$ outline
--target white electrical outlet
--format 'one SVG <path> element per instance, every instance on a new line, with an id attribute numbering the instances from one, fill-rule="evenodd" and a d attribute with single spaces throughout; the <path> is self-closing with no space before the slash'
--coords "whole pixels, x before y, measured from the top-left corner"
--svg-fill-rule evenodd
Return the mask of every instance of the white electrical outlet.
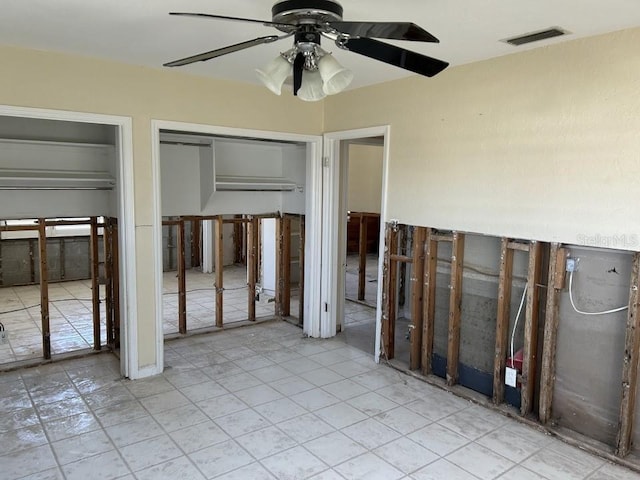
<path id="1" fill-rule="evenodd" d="M 0 333 L 0 344 L 6 344 L 9 342 L 8 333 L 6 330 L 1 330 Z"/>
<path id="2" fill-rule="evenodd" d="M 505 374 L 505 384 L 507 385 L 515 388 L 517 383 L 517 369 L 506 367 Z"/>
<path id="3" fill-rule="evenodd" d="M 578 260 L 579 259 L 570 257 L 566 259 L 566 271 L 571 273 L 577 271 L 578 264 Z"/>

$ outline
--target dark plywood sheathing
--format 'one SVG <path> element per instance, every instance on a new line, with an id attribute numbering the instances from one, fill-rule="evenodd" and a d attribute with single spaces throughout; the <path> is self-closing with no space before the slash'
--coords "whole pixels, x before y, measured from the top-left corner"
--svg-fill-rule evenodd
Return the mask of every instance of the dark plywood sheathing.
<path id="1" fill-rule="evenodd" d="M 302 326 L 304 321 L 304 293 L 305 261 L 305 244 L 306 240 L 305 223 L 305 216 L 301 214 L 299 227 L 300 229 L 299 256 L 299 306 L 298 321 L 300 326 Z"/>
<path id="2" fill-rule="evenodd" d="M 258 220 L 257 218 L 251 218 L 246 230 L 247 238 L 246 240 L 247 250 L 246 256 L 247 260 L 248 296 L 248 320 L 252 321 L 256 321 L 256 292 L 257 266 L 257 256 L 256 252 L 257 244 Z"/>
<path id="3" fill-rule="evenodd" d="M 414 370 L 420 368 L 421 364 L 422 340 L 423 326 L 423 287 L 425 248 L 426 228 L 422 227 L 416 227 L 413 232 L 412 251 L 411 287 L 411 317 L 412 323 L 410 327 L 410 350 L 409 369 Z"/>
<path id="4" fill-rule="evenodd" d="M 622 374 L 622 394 L 616 444 L 616 456 L 625 457 L 631 451 L 633 435 L 634 417 L 636 408 L 636 396 L 638 380 L 638 366 L 640 359 L 640 295 L 639 291 L 640 285 L 639 279 L 640 271 L 640 252 L 635 252 L 633 258 L 627 319 Z"/>
<path id="5" fill-rule="evenodd" d="M 283 229 L 283 218 L 279 216 L 276 220 L 276 248 L 275 271 L 275 298 L 274 302 L 275 316 L 281 318 L 282 316 L 282 306 L 284 285 L 283 274 L 284 248 Z"/>
<path id="6" fill-rule="evenodd" d="M 539 419 L 542 424 L 547 424 L 551 417 L 551 411 L 555 381 L 557 338 L 559 319 L 559 296 L 564 282 L 558 282 L 559 277 L 564 279 L 565 269 L 566 250 L 554 241 L 550 248 L 548 278 L 547 285 L 554 286 L 547 289 L 542 355 L 539 403 Z"/>
<path id="7" fill-rule="evenodd" d="M 90 268 L 91 272 L 92 298 L 93 333 L 93 346 L 94 350 L 101 350 L 100 311 L 100 299 L 99 276 L 99 269 L 98 226 L 97 217 L 90 217 L 90 252 L 91 264 Z"/>
<path id="8" fill-rule="evenodd" d="M 186 293 L 186 260 L 185 255 L 186 251 L 185 244 L 185 220 L 180 220 L 177 225 L 178 230 L 177 235 L 177 258 L 178 280 L 178 330 L 180 334 L 187 334 L 187 316 Z"/>
<path id="9" fill-rule="evenodd" d="M 46 237 L 46 226 L 44 218 L 39 218 L 37 227 L 38 231 L 39 257 L 40 297 L 42 330 L 43 348 L 43 357 L 47 360 L 51 359 L 51 340 L 50 323 L 49 304 L 48 281 L 48 271 Z"/>
<path id="10" fill-rule="evenodd" d="M 451 286 L 449 308 L 448 347 L 447 357 L 446 380 L 448 385 L 450 386 L 458 383 L 458 377 L 461 325 L 461 306 L 464 250 L 464 234 L 459 232 L 454 232 L 452 242 L 451 271 Z"/>
<path id="11" fill-rule="evenodd" d="M 542 252 L 542 242 L 532 241 L 529 248 L 529 253 L 525 319 L 521 395 L 521 414 L 524 416 L 532 412 L 534 404 L 534 396 L 536 385 L 536 373 L 539 306 L 539 296 L 543 257 Z"/>
<path id="12" fill-rule="evenodd" d="M 432 364 L 434 341 L 435 319 L 436 280 L 437 266 L 438 243 L 432 230 L 427 227 L 425 241 L 425 253 L 423 273 L 423 328 L 422 341 L 421 364 L 423 376 L 432 374 Z"/>
<path id="13" fill-rule="evenodd" d="M 360 215 L 359 220 L 359 257 L 358 280 L 358 300 L 363 301 L 365 300 L 366 272 L 367 248 L 368 220 L 365 215 Z"/>
<path id="14" fill-rule="evenodd" d="M 511 242 L 506 238 L 502 238 L 501 242 L 500 263 L 498 290 L 498 297 L 496 327 L 496 338 L 494 358 L 493 391 L 493 395 L 492 399 L 494 404 L 499 404 L 504 401 L 505 389 L 505 376 L 506 360 L 508 348 L 508 340 L 510 317 L 510 310 L 512 283 L 514 250 L 509 246 Z"/>
<path id="15" fill-rule="evenodd" d="M 223 232 L 224 222 L 223 217 L 220 215 L 215 217 L 214 223 L 215 237 L 215 278 L 216 300 L 216 327 L 221 328 L 223 327 L 223 268 L 224 261 L 223 238 Z"/>
<path id="16" fill-rule="evenodd" d="M 103 230 L 103 244 L 105 287 L 105 309 L 106 317 L 105 321 L 106 333 L 106 344 L 112 348 L 114 341 L 113 328 L 113 314 L 114 310 L 113 299 L 113 265 L 112 243 L 113 243 L 111 222 L 111 218 L 105 218 Z"/>

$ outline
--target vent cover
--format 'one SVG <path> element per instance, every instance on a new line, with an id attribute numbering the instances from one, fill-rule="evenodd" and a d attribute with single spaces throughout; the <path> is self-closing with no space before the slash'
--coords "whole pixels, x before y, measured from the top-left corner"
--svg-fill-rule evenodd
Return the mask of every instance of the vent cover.
<path id="1" fill-rule="evenodd" d="M 518 46 L 534 42 L 551 38 L 568 34 L 569 32 L 558 27 L 553 27 L 548 29 L 547 29 L 503 40 L 505 42 L 514 46 Z"/>

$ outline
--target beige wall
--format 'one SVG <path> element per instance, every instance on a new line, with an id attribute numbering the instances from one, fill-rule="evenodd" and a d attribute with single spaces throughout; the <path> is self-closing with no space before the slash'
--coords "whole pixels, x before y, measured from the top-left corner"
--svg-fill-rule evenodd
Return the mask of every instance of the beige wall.
<path id="1" fill-rule="evenodd" d="M 432 79 L 416 77 L 347 92 L 325 101 L 325 130 L 332 131 L 391 124 L 388 216 L 404 223 L 523 238 L 576 243 L 593 240 L 598 244 L 617 237 L 620 248 L 639 249 L 640 217 L 638 213 L 640 157 L 640 28 L 587 39 L 574 41 L 446 70 Z"/>
<path id="2" fill-rule="evenodd" d="M 383 146 L 359 145 L 349 145 L 348 202 L 347 209 L 350 211 L 359 212 L 380 213 L 381 200 L 383 157 Z"/>
<path id="3" fill-rule="evenodd" d="M 259 86 L 243 85 L 186 75 L 178 70 L 168 70 L 131 66 L 108 61 L 9 47 L 0 47 L 2 70 L 0 77 L 0 104 L 116 115 L 133 117 L 133 127 L 136 243 L 139 361 L 140 368 L 155 364 L 155 311 L 152 279 L 154 274 L 151 154 L 151 119 L 169 120 L 232 127 L 319 135 L 322 131 L 323 105 L 301 102 L 290 96 L 277 97 Z"/>

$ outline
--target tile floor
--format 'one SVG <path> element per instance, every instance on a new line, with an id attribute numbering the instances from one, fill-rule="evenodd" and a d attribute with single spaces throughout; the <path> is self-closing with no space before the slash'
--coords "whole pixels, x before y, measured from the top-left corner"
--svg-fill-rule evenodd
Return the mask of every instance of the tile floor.
<path id="1" fill-rule="evenodd" d="M 343 334 L 330 340 L 304 339 L 298 327 L 276 321 L 166 342 L 166 371 L 160 376 L 135 382 L 118 378 L 118 360 L 108 353 L 0 375 L 0 479 L 136 479 L 140 480 L 185 479 L 253 479 L 472 480 L 484 479 L 611 480 L 638 479 L 639 475 L 581 451 L 505 417 L 372 361 L 371 356 L 345 343 Z"/>

